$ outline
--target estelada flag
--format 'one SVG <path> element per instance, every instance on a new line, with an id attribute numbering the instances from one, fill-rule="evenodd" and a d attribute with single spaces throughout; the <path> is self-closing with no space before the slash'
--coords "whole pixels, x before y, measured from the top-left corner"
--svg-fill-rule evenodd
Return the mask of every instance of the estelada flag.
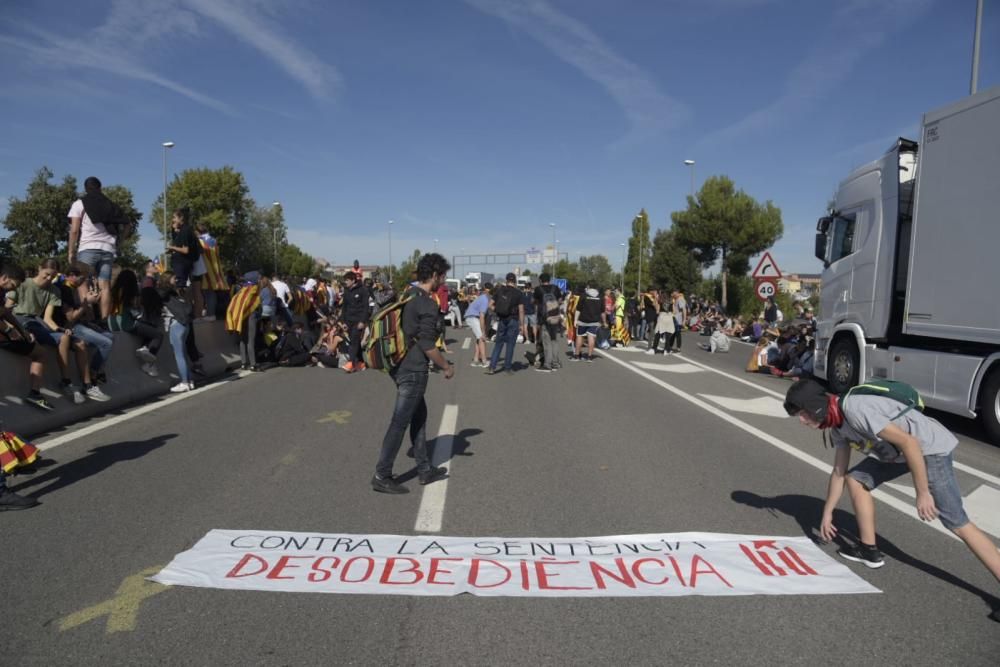
<path id="1" fill-rule="evenodd" d="M 261 306 L 260 289 L 259 285 L 251 284 L 240 289 L 231 300 L 226 312 L 226 330 L 228 331 L 242 334 L 244 327 L 251 313 Z"/>
<path id="2" fill-rule="evenodd" d="M 620 320 L 617 320 L 615 325 L 611 330 L 611 335 L 614 340 L 621 342 L 624 346 L 628 346 L 631 341 L 631 336 L 627 329 Z"/>
<path id="3" fill-rule="evenodd" d="M 19 466 L 33 464 L 37 458 L 37 447 L 25 442 L 12 432 L 0 432 L 0 470 L 9 473 Z"/>

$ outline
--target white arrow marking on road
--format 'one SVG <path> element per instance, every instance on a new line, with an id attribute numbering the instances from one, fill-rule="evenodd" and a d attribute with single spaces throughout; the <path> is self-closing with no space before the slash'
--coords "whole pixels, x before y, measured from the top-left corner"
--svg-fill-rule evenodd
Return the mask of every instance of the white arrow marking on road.
<path id="1" fill-rule="evenodd" d="M 662 371 L 682 374 L 691 373 L 698 373 L 702 370 L 692 364 L 682 363 L 675 363 L 661 364 L 650 362 L 632 362 L 636 366 L 648 370 Z"/>
<path id="2" fill-rule="evenodd" d="M 977 526 L 996 537 L 1000 537 L 1000 513 L 996 512 L 1000 505 L 1000 491 L 989 486 L 981 485 L 964 499 L 964 506 L 968 515 Z"/>
<path id="3" fill-rule="evenodd" d="M 713 402 L 728 410 L 732 411 L 779 418 L 787 418 L 788 414 L 783 406 L 783 402 L 771 397 L 761 397 L 750 399 L 746 399 L 726 397 L 702 394 L 698 394 L 698 396 Z"/>
<path id="4" fill-rule="evenodd" d="M 471 347 L 472 338 L 465 338 L 463 341 L 462 346 L 461 346 L 463 350 L 467 350 Z"/>

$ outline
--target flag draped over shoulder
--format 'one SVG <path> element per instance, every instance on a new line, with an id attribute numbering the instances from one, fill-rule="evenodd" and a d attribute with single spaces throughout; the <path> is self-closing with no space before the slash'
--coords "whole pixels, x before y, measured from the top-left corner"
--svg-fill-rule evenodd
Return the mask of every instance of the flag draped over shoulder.
<path id="1" fill-rule="evenodd" d="M 627 346 L 631 343 L 631 337 L 628 330 L 619 318 L 611 330 L 611 336 L 613 340 L 621 342 L 622 345 Z"/>
<path id="2" fill-rule="evenodd" d="M 199 239 L 202 250 L 202 256 L 206 268 L 206 272 L 203 278 L 203 288 L 212 291 L 225 291 L 228 287 L 222 268 L 218 245 L 210 247 L 204 240 Z"/>
<path id="3" fill-rule="evenodd" d="M 299 287 L 292 287 L 290 290 L 291 302 L 289 305 L 289 309 L 293 314 L 302 316 L 306 315 L 312 306 L 308 293 Z"/>
<path id="4" fill-rule="evenodd" d="M 243 330 L 250 315 L 261 306 L 260 289 L 259 285 L 253 284 L 242 287 L 232 298 L 226 312 L 226 331 L 242 334 Z"/>
<path id="5" fill-rule="evenodd" d="M 579 300 L 579 296 L 575 294 L 571 294 L 567 300 L 566 319 L 566 332 L 567 340 L 571 341 L 575 340 L 575 328 L 575 317 L 576 307 Z"/>

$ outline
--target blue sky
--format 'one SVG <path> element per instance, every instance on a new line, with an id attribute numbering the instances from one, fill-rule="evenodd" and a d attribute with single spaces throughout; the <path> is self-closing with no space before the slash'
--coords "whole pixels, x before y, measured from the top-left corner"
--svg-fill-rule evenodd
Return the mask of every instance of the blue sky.
<path id="1" fill-rule="evenodd" d="M 853 167 L 877 158 L 900 134 L 915 138 L 921 114 L 968 94 L 975 0 L 660 0 L 366 0 L 181 0 L 69 1 L 34 0 L 0 5 L 0 198 L 20 196 L 38 167 L 130 186 L 145 217 L 162 186 L 162 141 L 177 142 L 168 156 L 168 171 L 231 165 L 243 172 L 257 202 L 282 201 L 291 239 L 309 253 L 337 262 L 384 263 L 388 258 L 387 220 L 392 220 L 393 261 L 417 248 L 444 252 L 517 252 L 551 243 L 553 222 L 561 252 L 607 255 L 617 269 L 633 215 L 645 206 L 654 229 L 668 227 L 670 212 L 683 207 L 691 177 L 682 160 L 695 159 L 695 179 L 723 173 L 758 200 L 770 199 L 782 209 L 786 233 L 773 252 L 783 271 L 819 272 L 812 250 L 814 226 L 839 181 Z M 979 89 L 1000 85 L 1000 6 L 985 3 Z M 157 238 L 145 222 L 143 249 L 155 253 Z"/>

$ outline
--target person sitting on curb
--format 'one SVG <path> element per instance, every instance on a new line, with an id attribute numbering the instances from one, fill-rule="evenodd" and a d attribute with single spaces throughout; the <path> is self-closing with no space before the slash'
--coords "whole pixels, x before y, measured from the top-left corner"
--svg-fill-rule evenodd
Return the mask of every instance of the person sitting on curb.
<path id="1" fill-rule="evenodd" d="M 12 265 L 0 266 L 0 349 L 29 358 L 29 375 L 30 387 L 29 392 L 23 400 L 34 407 L 49 411 L 55 408 L 43 397 L 40 391 L 44 380 L 44 353 L 31 334 L 23 328 L 11 310 L 6 307 L 6 294 L 11 293 L 12 299 L 16 297 L 15 293 L 20 284 L 26 280 L 24 270 Z"/>
<path id="2" fill-rule="evenodd" d="M 816 380 L 804 379 L 793 384 L 786 394 L 784 406 L 790 416 L 797 416 L 801 424 L 810 428 L 829 430 L 835 449 L 834 461 L 820 525 L 820 537 L 828 542 L 838 537 L 838 529 L 833 523 L 833 514 L 846 485 L 854 508 L 860 535 L 860 544 L 840 547 L 838 554 L 845 559 L 878 569 L 886 563 L 876 544 L 875 504 L 871 494 L 878 486 L 909 473 L 916 491 L 916 507 L 919 518 L 924 521 L 938 520 L 964 542 L 996 579 L 1000 582 L 1000 552 L 988 536 L 968 519 L 953 467 L 953 455 L 958 439 L 936 420 L 889 396 L 848 393 L 843 399 L 829 393 Z M 861 452 L 866 458 L 849 469 L 852 449 Z M 991 620 L 1000 621 L 999 605 L 990 614 Z"/>

